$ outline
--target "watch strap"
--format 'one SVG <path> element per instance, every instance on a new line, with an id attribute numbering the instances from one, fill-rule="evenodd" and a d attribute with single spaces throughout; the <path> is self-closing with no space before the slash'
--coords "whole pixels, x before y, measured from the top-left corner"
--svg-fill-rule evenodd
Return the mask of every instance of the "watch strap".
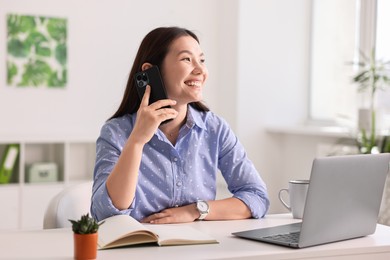
<path id="1" fill-rule="evenodd" d="M 196 220 L 203 220 L 208 215 L 209 211 L 209 205 L 206 201 L 202 200 L 200 200 L 196 203 L 196 207 L 198 211 L 200 214 L 199 218 Z M 203 204 L 207 205 L 207 209 L 205 210 L 200 209 L 198 205 L 200 203 L 205 203 Z"/>

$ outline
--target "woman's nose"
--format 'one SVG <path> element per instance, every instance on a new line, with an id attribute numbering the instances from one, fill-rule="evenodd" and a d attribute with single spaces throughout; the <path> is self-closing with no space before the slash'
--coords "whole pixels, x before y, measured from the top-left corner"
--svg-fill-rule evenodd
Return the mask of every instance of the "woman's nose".
<path id="1" fill-rule="evenodd" d="M 204 74 L 204 73 L 206 69 L 205 70 L 205 65 L 199 62 L 195 62 L 194 68 L 193 71 L 194 74 Z"/>

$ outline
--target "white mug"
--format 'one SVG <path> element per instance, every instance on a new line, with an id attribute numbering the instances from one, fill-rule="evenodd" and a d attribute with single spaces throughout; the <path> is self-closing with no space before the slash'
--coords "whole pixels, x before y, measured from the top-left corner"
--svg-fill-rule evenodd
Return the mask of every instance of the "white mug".
<path id="1" fill-rule="evenodd" d="M 293 218 L 301 219 L 303 216 L 304 209 L 306 198 L 308 188 L 309 184 L 309 180 L 292 180 L 290 181 L 289 182 L 289 188 L 287 189 L 280 189 L 278 197 L 282 204 L 291 212 L 292 212 Z M 289 196 L 289 203 L 285 202 L 282 197 L 282 192 L 287 192 Z"/>

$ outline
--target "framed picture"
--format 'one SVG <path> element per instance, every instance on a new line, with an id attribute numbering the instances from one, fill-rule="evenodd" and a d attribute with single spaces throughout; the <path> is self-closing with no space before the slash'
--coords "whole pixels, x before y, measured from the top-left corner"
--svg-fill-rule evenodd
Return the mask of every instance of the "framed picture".
<path id="1" fill-rule="evenodd" d="M 67 84 L 67 19 L 60 18 L 12 14 L 8 14 L 7 17 L 7 80 L 7 85 L 17 87 L 35 87 L 64 88 Z"/>

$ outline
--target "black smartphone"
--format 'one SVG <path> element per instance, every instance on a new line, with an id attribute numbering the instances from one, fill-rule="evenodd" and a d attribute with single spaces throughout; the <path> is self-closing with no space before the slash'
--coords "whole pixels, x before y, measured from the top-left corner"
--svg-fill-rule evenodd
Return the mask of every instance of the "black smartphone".
<path id="1" fill-rule="evenodd" d="M 163 99 L 167 99 L 167 96 L 164 84 L 159 70 L 158 66 L 153 66 L 146 70 L 136 73 L 135 77 L 137 92 L 141 101 L 142 99 L 147 85 L 150 85 L 151 89 L 151 92 L 149 100 L 149 105 L 159 100 Z M 169 119 L 161 123 L 167 123 L 173 119 Z M 167 106 L 163 108 L 171 107 Z"/>
<path id="2" fill-rule="evenodd" d="M 149 104 L 151 104 L 159 100 L 163 99 L 167 99 L 167 96 L 164 84 L 158 67 L 156 66 L 152 66 L 152 67 L 146 70 L 136 73 L 135 78 L 137 89 L 137 90 L 140 100 L 142 99 L 147 85 L 151 85 L 151 92 L 149 100 Z"/>

